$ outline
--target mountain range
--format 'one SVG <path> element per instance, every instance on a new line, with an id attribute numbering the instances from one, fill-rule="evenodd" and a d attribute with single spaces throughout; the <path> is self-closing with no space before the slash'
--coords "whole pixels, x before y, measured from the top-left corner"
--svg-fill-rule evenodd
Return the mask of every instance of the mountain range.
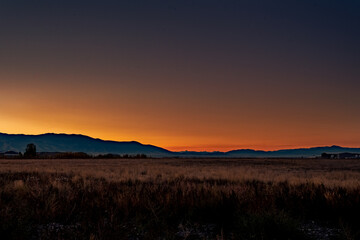
<path id="1" fill-rule="evenodd" d="M 282 150 L 268 151 L 245 149 L 234 150 L 226 152 L 201 152 L 189 151 L 175 152 L 151 145 L 145 145 L 134 141 L 126 142 L 108 141 L 97 139 L 82 135 L 68 134 L 58 134 L 50 133 L 38 135 L 8 134 L 0 133 L 0 152 L 11 151 L 24 152 L 28 143 L 34 143 L 37 147 L 37 152 L 84 152 L 90 154 L 105 154 L 109 153 L 114 154 L 127 154 L 131 155 L 140 154 L 145 154 L 154 157 L 218 157 L 241 158 L 271 158 L 282 157 L 280 158 L 302 157 L 306 158 L 319 156 L 323 153 L 340 153 L 345 152 L 360 153 L 360 148 L 351 148 L 336 146 L 315 147 L 311 148 L 285 149 Z"/>
<path id="2" fill-rule="evenodd" d="M 28 143 L 35 143 L 38 152 L 84 152 L 90 154 L 105 154 L 109 153 L 116 154 L 127 154 L 131 155 L 140 154 L 144 154 L 156 157 L 171 156 L 171 152 L 162 148 L 150 145 L 145 145 L 135 141 L 127 142 L 106 141 L 89 137 L 88 136 L 71 134 L 58 134 L 50 133 L 38 135 L 8 134 L 0 133 L 0 151 L 9 151 L 24 152 Z"/>

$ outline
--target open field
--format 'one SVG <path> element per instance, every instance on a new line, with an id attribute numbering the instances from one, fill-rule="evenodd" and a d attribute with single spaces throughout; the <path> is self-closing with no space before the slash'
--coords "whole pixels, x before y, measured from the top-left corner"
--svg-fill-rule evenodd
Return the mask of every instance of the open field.
<path id="1" fill-rule="evenodd" d="M 36 159 L 34 160 L 0 159 L 0 172 L 38 172 L 75 174 L 84 177 L 104 178 L 110 181 L 117 181 L 136 180 L 149 181 L 160 178 L 166 180 L 182 177 L 203 179 L 204 178 L 224 179 L 232 181 L 253 180 L 277 182 L 286 181 L 290 183 L 305 183 L 309 182 L 317 184 L 323 184 L 327 186 L 339 186 L 349 188 L 356 188 L 360 186 L 360 161 L 348 159 L 335 160 L 315 159 L 74 159 Z"/>
<path id="2" fill-rule="evenodd" d="M 0 161 L 0 235 L 2 239 L 249 239 L 359 239 L 360 193 L 360 160 L 286 159 L 82 159 L 73 159 L 69 160 L 51 159 L 18 160 L 4 159 Z"/>

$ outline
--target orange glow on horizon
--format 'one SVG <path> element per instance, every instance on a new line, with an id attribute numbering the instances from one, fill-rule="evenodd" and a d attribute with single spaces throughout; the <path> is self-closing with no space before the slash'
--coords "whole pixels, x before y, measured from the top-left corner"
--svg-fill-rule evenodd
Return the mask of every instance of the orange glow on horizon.
<path id="1" fill-rule="evenodd" d="M 323 99 L 317 100 L 317 92 L 304 98 L 301 94 L 295 97 L 290 94 L 284 95 L 263 91 L 264 98 L 272 96 L 271 102 L 259 98 L 259 92 L 239 94 L 235 92 L 220 98 L 215 97 L 217 89 L 211 89 L 214 93 L 204 92 L 199 97 L 199 91 L 194 90 L 173 94 L 166 92 L 142 92 L 129 87 L 120 91 L 111 88 L 97 87 L 90 84 L 85 87 L 73 83 L 69 89 L 59 84 L 53 92 L 54 86 L 44 82 L 41 89 L 35 87 L 31 88 L 18 88 L 10 83 L 0 90 L 0 96 L 7 101 L 0 101 L 1 116 L 0 121 L 0 132 L 12 134 L 32 134 L 55 133 L 81 134 L 106 140 L 123 141 L 136 141 L 161 147 L 175 151 L 227 151 L 237 149 L 273 150 L 292 148 L 326 146 L 337 145 L 351 147 L 360 147 L 360 130 L 358 126 L 360 115 L 345 104 L 339 109 L 337 114 L 333 114 L 333 105 L 323 102 Z M 341 105 L 341 99 L 333 98 L 331 102 Z"/>
<path id="2" fill-rule="evenodd" d="M 10 134 L 23 134 L 36 135 L 48 133 L 81 134 L 94 138 L 98 138 L 103 140 L 118 141 L 137 141 L 143 144 L 149 144 L 164 148 L 171 151 L 198 151 L 196 152 L 206 151 L 210 152 L 215 151 L 225 152 L 233 150 L 246 149 L 270 151 L 274 151 L 284 149 L 306 148 L 337 145 L 344 147 L 360 147 L 356 143 L 352 144 L 348 142 L 338 143 L 325 142 L 321 143 L 315 143 L 311 145 L 297 144 L 289 145 L 251 144 L 242 143 L 238 145 L 232 144 L 227 145 L 223 144 L 215 144 L 209 143 L 208 145 L 204 144 L 199 145 L 196 141 L 191 145 L 183 146 L 179 145 L 185 142 L 189 142 L 188 139 L 174 138 L 172 144 L 178 143 L 178 146 L 175 145 L 169 146 L 169 140 L 163 140 L 162 138 L 150 137 L 138 138 L 130 136 L 124 136 L 120 137 L 116 135 L 94 131 L 77 132 L 70 128 L 61 130 L 48 126 L 36 127 L 32 124 L 24 121 L 17 122 L 13 121 L 8 122 L 1 118 L 0 122 L 0 126 L 7 125 L 7 131 L 0 129 L 0 132 Z M 22 128 L 19 128 L 19 123 L 21 124 Z"/>

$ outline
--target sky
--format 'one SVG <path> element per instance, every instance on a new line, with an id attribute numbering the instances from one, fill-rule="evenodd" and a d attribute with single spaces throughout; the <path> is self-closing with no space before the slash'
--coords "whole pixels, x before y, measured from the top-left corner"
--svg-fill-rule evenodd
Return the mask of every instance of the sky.
<path id="1" fill-rule="evenodd" d="M 171 150 L 222 151 L 244 148 L 270 150 L 289 148 L 334 145 L 360 147 L 360 1 L 356 0 L 239 0 L 233 1 L 191 0 L 154 1 L 64 0 L 1 0 L 0 5 L 0 132 L 7 133 L 39 134 L 48 132 L 81 134 L 108 140 L 133 141 L 160 146 Z"/>

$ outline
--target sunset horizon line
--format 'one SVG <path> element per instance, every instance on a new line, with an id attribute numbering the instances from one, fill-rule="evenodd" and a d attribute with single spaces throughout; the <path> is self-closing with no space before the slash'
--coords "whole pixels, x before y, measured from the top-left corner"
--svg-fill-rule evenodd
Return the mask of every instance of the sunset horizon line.
<path id="1" fill-rule="evenodd" d="M 353 148 L 360 148 L 360 146 L 353 146 L 337 144 L 333 144 L 301 145 L 275 145 L 272 147 L 268 146 L 256 147 L 258 145 L 248 145 L 240 144 L 238 145 L 234 144 L 230 145 L 218 144 L 203 145 L 185 146 L 162 146 L 151 143 L 145 143 L 140 140 L 123 140 L 109 139 L 98 137 L 93 136 L 81 133 L 52 132 L 36 133 L 29 134 L 25 133 L 10 133 L 0 132 L 0 134 L 11 135 L 39 136 L 44 135 L 50 134 L 59 135 L 71 135 L 82 136 L 100 140 L 104 141 L 121 142 L 137 142 L 144 145 L 150 145 L 162 148 L 169 151 L 176 152 L 187 152 L 185 151 L 194 152 L 227 152 L 239 150 L 246 150 L 263 151 L 267 152 L 283 150 L 306 149 L 325 147 L 330 147 Z"/>

